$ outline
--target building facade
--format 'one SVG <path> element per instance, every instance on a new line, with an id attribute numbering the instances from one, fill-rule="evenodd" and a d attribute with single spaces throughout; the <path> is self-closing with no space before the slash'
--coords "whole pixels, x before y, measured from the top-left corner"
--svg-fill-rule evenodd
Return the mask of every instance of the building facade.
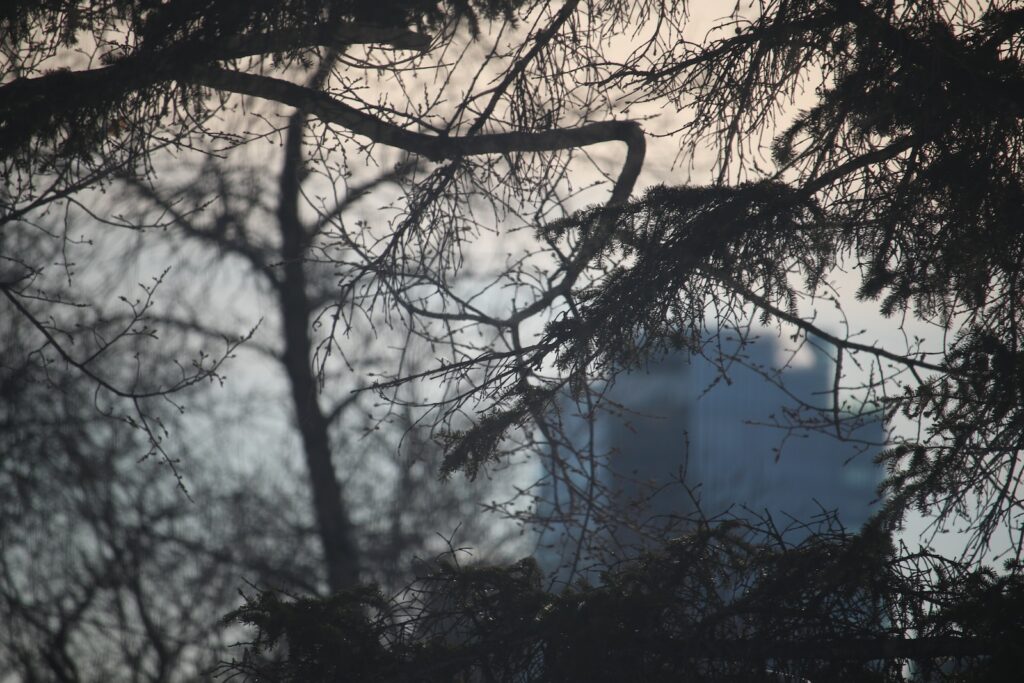
<path id="1" fill-rule="evenodd" d="M 606 466 L 600 470 L 604 504 L 634 519 L 638 529 L 650 530 L 649 539 L 685 531 L 684 519 L 769 518 L 788 540 L 798 541 L 812 525 L 831 514 L 850 532 L 859 528 L 878 507 L 877 490 L 884 474 L 873 459 L 884 445 L 886 429 L 876 414 L 833 408 L 834 364 L 820 348 L 803 352 L 799 366 L 791 363 L 779 371 L 781 353 L 778 340 L 769 333 L 754 342 L 724 341 L 716 362 L 680 353 L 618 378 L 605 397 L 619 409 L 599 414 L 591 426 L 581 417 L 566 417 L 572 438 L 593 439 L 593 452 L 603 454 Z M 542 533 L 538 557 L 545 568 L 552 571 L 572 553 L 579 536 L 556 523 Z M 644 545 L 644 534 L 613 526 L 589 523 L 589 532 L 614 536 L 622 546 Z M 537 507 L 541 510 L 566 492 L 550 487 Z"/>

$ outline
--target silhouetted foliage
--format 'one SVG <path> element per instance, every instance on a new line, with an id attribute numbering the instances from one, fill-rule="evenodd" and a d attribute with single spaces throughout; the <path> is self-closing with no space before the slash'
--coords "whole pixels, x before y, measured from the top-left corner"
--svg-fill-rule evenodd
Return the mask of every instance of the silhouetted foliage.
<path id="1" fill-rule="evenodd" d="M 356 588 L 323 602 L 258 596 L 234 616 L 258 627 L 255 652 L 288 643 L 281 659 L 248 657 L 224 670 L 295 680 L 351 675 L 438 680 L 464 675 L 499 680 L 763 678 L 790 674 L 824 680 L 899 679 L 910 661 L 927 676 L 995 680 L 1019 672 L 1019 655 L 1006 645 L 1020 635 L 1024 418 L 1024 234 L 1021 230 L 1024 91 L 1024 9 L 1015 1 L 772 0 L 730 7 L 706 29 L 689 23 L 694 4 L 662 1 L 244 2 L 16 2 L 1 13 L 0 138 L 2 260 L 0 294 L 50 352 L 105 399 L 121 401 L 152 450 L 167 461 L 151 403 L 218 376 L 241 339 L 224 339 L 224 352 L 177 364 L 178 374 L 94 362 L 157 336 L 146 323 L 153 286 L 117 325 L 98 305 L 93 320 L 69 315 L 73 237 L 45 221 L 73 207 L 116 227 L 140 231 L 168 225 L 134 221 L 84 195 L 122 181 L 154 196 L 167 167 L 282 139 L 285 168 L 272 212 L 303 229 L 280 233 L 280 263 L 263 263 L 266 273 L 299 272 L 304 258 L 338 266 L 336 287 L 314 312 L 302 283 L 280 288 L 285 311 L 303 310 L 290 331 L 305 338 L 288 366 L 303 383 L 295 402 L 316 402 L 327 358 L 342 351 L 352 329 L 387 327 L 432 350 L 435 367 L 411 370 L 403 357 L 375 373 L 373 390 L 398 406 L 397 388 L 418 380 L 441 380 L 416 416 L 447 449 L 441 474 L 487 475 L 522 455 L 542 457 L 573 499 L 563 523 L 586 531 L 608 497 L 593 488 L 606 454 L 568 434 L 562 412 L 575 409 L 588 420 L 613 409 L 602 393 L 614 377 L 674 349 L 714 356 L 720 330 L 747 329 L 752 318 L 832 349 L 835 373 L 830 406 L 810 405 L 788 427 L 850 435 L 845 400 L 854 388 L 863 416 L 905 420 L 882 454 L 884 508 L 864 534 L 851 539 L 824 529 L 794 548 L 695 518 L 690 535 L 606 574 L 602 585 L 548 595 L 527 564 L 504 569 L 442 567 L 421 585 L 440 586 L 419 602 L 415 586 L 395 602 Z M 824 329 L 812 308 L 822 297 L 844 304 L 833 283 L 843 269 L 856 271 L 858 297 L 887 317 L 930 325 L 942 333 L 933 346 L 912 338 L 901 350 Z M 339 213 L 354 167 L 381 165 L 384 146 L 415 166 L 381 214 L 352 226 Z M 633 196 L 650 138 L 680 151 L 684 162 L 711 155 L 710 177 Z M 956 559 L 893 547 L 891 539 L 912 510 L 968 535 Z M 491 264 L 471 251 L 487 230 L 510 235 L 524 244 Z M 253 252 L 248 225 L 214 222 L 220 245 Z M 353 584 L 358 574 L 351 543 L 336 547 L 334 587 Z M 536 494 L 540 484 L 492 506 L 524 524 L 539 520 L 517 503 Z M 981 565 L 998 532 L 1007 531 L 1004 574 Z M 595 158 L 588 148 L 616 141 L 627 148 L 621 165 Z M 322 442 L 315 480 L 337 489 L 329 452 Z M 41 275 L 57 253 L 68 287 L 46 287 Z M 344 511 L 321 515 L 321 526 L 344 527 Z M 579 211 L 581 203 L 611 185 L 601 205 Z M 309 359 L 308 322 L 319 336 Z M 327 442 L 324 425 L 303 434 Z M 299 191 L 311 173 L 323 186 Z"/>
<path id="2" fill-rule="evenodd" d="M 432 38 L 409 29 L 433 30 L 450 21 L 464 19 L 475 34 L 482 19 L 513 15 L 513 0 L 457 0 L 448 3 L 431 0 L 260 0 L 174 1 L 118 0 L 100 5 L 75 0 L 6 3 L 0 21 L 9 48 L 5 52 L 3 103 L 0 113 L 0 154 L 14 201 L 35 196 L 34 177 L 41 172 L 63 174 L 73 186 L 79 178 L 91 184 L 117 168 L 130 171 L 145 163 L 156 139 L 165 135 L 180 144 L 203 129 L 216 107 L 212 109 L 202 86 L 190 79 L 197 71 L 224 62 L 270 53 L 279 68 L 309 61 L 311 48 L 355 42 L 382 42 L 413 49 L 427 49 Z M 35 76 L 36 66 L 59 50 L 71 48 L 93 53 L 93 68 L 83 72 L 62 68 Z M 121 39 L 111 41 L 112 31 Z"/>
<path id="3" fill-rule="evenodd" d="M 604 572 L 600 586 L 581 583 L 555 595 L 542 589 L 539 570 L 529 559 L 508 567 L 462 566 L 444 557 L 402 595 L 388 600 L 370 588 L 315 602 L 263 591 L 228 618 L 257 627 L 252 654 L 287 646 L 282 658 L 269 662 L 248 656 L 221 668 L 245 680 L 294 681 L 363 680 L 386 681 L 784 681 L 902 681 L 909 664 L 926 680 L 1012 681 L 1018 675 L 1022 656 L 1013 643 L 1024 634 L 1024 621 L 1019 610 L 1024 592 L 1019 576 L 1000 576 L 898 549 L 873 532 L 856 538 L 825 531 L 794 547 L 770 543 L 761 533 L 735 525 L 723 525 L 671 541 L 663 548 Z M 899 635 L 911 624 L 919 631 L 913 640 Z M 934 584 L 934 572 L 945 578 Z"/>

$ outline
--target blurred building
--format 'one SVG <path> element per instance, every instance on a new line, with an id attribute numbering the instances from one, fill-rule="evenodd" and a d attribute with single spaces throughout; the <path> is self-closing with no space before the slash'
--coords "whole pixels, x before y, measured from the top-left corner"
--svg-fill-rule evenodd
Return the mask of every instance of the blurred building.
<path id="1" fill-rule="evenodd" d="M 832 410 L 833 363 L 823 351 L 806 347 L 797 363 L 778 371 L 782 355 L 778 340 L 770 334 L 753 343 L 725 342 L 719 362 L 678 353 L 642 370 L 620 376 L 605 397 L 622 409 L 601 413 L 590 427 L 582 417 L 566 418 L 573 440 L 593 438 L 594 452 L 607 454 L 607 466 L 601 476 L 604 503 L 654 530 L 683 531 L 677 519 L 700 513 L 709 518 L 724 515 L 746 518 L 770 516 L 780 531 L 789 527 L 788 538 L 795 541 L 808 532 L 799 523 L 812 523 L 831 512 L 848 531 L 858 529 L 877 508 L 877 488 L 884 473 L 873 461 L 885 440 L 884 424 L 872 415 L 859 415 L 847 405 L 837 413 Z M 552 571 L 572 548 L 573 535 L 555 523 L 541 535 L 540 563 Z M 638 536 L 606 525 L 600 529 L 590 520 L 591 532 L 617 535 L 619 542 L 637 542 Z M 552 508 L 553 500 L 567 497 L 563 487 L 549 489 L 538 506 Z M 843 439 L 837 438 L 836 415 Z"/>

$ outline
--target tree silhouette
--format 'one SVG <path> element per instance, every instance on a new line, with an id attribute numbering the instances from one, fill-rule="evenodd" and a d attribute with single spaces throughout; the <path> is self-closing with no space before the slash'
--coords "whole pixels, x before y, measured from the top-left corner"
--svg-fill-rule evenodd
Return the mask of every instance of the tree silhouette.
<path id="1" fill-rule="evenodd" d="M 281 204 L 281 216 L 320 215 L 328 237 L 315 256 L 345 267 L 334 301 L 316 321 L 325 328 L 319 360 L 343 347 L 345 333 L 364 312 L 386 312 L 390 324 L 436 349 L 437 365 L 420 373 L 392 367 L 375 387 L 380 392 L 417 380 L 442 379 L 445 390 L 423 402 L 447 454 L 442 473 L 476 475 L 526 453 L 551 458 L 553 472 L 583 471 L 600 455 L 572 443 L 562 428 L 559 403 L 569 396 L 587 416 L 602 411 L 601 383 L 674 348 L 709 354 L 709 330 L 743 325 L 753 312 L 781 329 L 834 347 L 833 405 L 805 426 L 843 432 L 841 405 L 852 365 L 867 369 L 858 398 L 883 416 L 903 416 L 914 428 L 895 433 L 883 456 L 885 506 L 871 528 L 890 535 L 914 509 L 969 532 L 960 559 L 972 577 L 998 532 L 1008 531 L 1007 571 L 1016 576 L 1024 542 L 1020 495 L 1024 354 L 1021 350 L 1021 138 L 1023 10 L 1013 3 L 864 0 L 768 0 L 697 28 L 677 3 L 549 2 L 240 3 L 224 2 L 111 3 L 98 10 L 75 3 L 27 3 L 4 12 L 6 66 L 0 91 L 0 150 L 4 165 L 3 225 L 39 240 L 33 217 L 71 202 L 88 207 L 80 192 L 126 176 L 142 186 L 155 183 L 173 154 L 192 164 L 196 153 L 224 153 L 301 127 L 317 142 L 305 163 L 334 186 L 360 161 L 374 164 L 385 146 L 419 158 L 427 170 L 411 174 L 391 214 L 352 230 L 313 195 L 303 210 Z M 63 342 L 79 333 L 47 315 L 62 302 L 30 287 L 42 265 L 11 239 L 0 290 L 60 356 L 105 391 L 130 401 L 169 392 L 217 372 L 218 362 L 142 393 L 97 374 Z M 833 294 L 833 281 L 843 268 L 855 271 L 861 300 L 876 301 L 882 315 L 933 324 L 944 336 L 935 348 L 913 341 L 898 349 L 823 329 L 807 303 Z M 707 182 L 657 187 L 633 197 L 654 134 L 688 158 L 713 155 Z M 471 252 L 491 229 L 508 234 L 523 226 L 533 235 L 489 273 Z M 625 157 L 609 164 L 590 154 L 609 142 L 625 143 Z M 297 268 L 313 244 L 289 244 L 282 272 Z M 488 299 L 458 283 L 466 272 L 481 278 Z M 578 187 L 602 178 L 603 197 Z M 924 570 L 937 584 L 946 579 L 939 564 Z M 921 620 L 901 625 L 901 637 L 924 626 Z M 314 387 L 299 388 L 297 401 L 310 401 Z M 294 372 L 311 378 L 306 357 Z"/>

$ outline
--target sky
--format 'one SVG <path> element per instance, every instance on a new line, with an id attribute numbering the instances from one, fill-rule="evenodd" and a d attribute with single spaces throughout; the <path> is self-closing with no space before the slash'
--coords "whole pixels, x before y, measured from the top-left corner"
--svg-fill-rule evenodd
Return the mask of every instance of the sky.
<path id="1" fill-rule="evenodd" d="M 263 319 L 255 339 L 270 343 L 276 333 L 274 301 L 230 259 L 205 263 L 202 256 L 188 249 L 172 252 L 163 247 L 146 251 L 143 257 L 125 270 L 117 260 L 101 264 L 104 271 L 117 272 L 123 290 L 154 275 L 170 262 L 176 289 L 167 296 L 203 302 L 205 306 L 228 313 L 218 321 L 239 334 Z M 860 280 L 855 264 L 846 261 L 830 278 L 842 310 L 826 299 L 801 300 L 800 309 L 804 317 L 813 317 L 823 330 L 841 335 L 848 330 L 855 340 L 899 352 L 905 350 L 909 340 L 920 339 L 924 349 L 939 351 L 947 340 L 947 331 L 916 321 L 913 316 L 885 318 L 878 311 L 878 302 L 859 301 L 855 295 Z M 228 429 L 222 424 L 209 424 L 202 413 L 190 418 L 188 437 L 199 450 L 208 450 L 250 465 L 274 459 L 271 448 L 254 448 L 252 444 L 279 443 L 281 450 L 294 450 L 297 444 L 287 430 L 288 413 L 279 403 L 277 408 L 243 409 Z M 681 156 L 676 145 L 667 140 L 651 138 L 643 171 L 633 196 L 654 184 L 706 183 L 712 181 L 713 150 L 698 150 L 693 157 Z M 227 405 L 239 405 L 242 397 L 283 395 L 285 387 L 279 371 L 253 353 L 243 352 L 229 369 L 227 386 L 221 390 Z M 493 225 L 494 233 L 486 233 L 471 246 L 468 261 L 481 272 L 501 265 L 506 257 L 533 239 L 528 231 L 510 232 L 506 225 Z M 601 181 L 600 171 L 614 175 L 621 164 L 625 151 L 622 143 L 611 143 L 588 149 L 590 160 L 582 160 L 574 169 L 572 180 L 577 189 Z M 652 133 L 669 130 L 677 125 L 672 112 L 655 106 L 630 108 L 629 116 L 644 118 L 644 129 Z M 372 221 L 385 222 L 389 214 L 383 208 L 394 196 L 388 191 L 369 196 L 357 209 L 355 214 Z M 244 152 L 249 161 L 273 172 L 280 164 L 278 145 L 259 143 Z M 695 36 L 703 34 L 726 4 L 696 3 L 691 26 Z M 603 200 L 608 190 L 607 182 L 575 196 L 568 205 L 580 207 Z M 859 368 L 848 362 L 847 386 L 857 386 L 869 380 L 870 363 Z M 959 544 L 955 532 L 936 537 L 936 549 L 954 551 Z M 911 519 L 903 538 L 914 540 L 924 528 L 924 520 Z M 355 161 L 352 166 L 356 178 L 378 172 Z M 494 306 L 507 304 L 507 291 L 494 290 Z M 913 425 L 897 420 L 889 426 L 896 431 L 910 430 Z M 395 157 L 383 152 L 379 157 L 382 168 L 394 162 Z M 792 104 L 794 112 L 811 101 L 799 99 Z M 783 325 L 780 332 L 784 341 L 794 330 Z M 108 252 L 96 248 L 97 259 Z M 254 428 L 263 436 L 253 440 Z"/>

